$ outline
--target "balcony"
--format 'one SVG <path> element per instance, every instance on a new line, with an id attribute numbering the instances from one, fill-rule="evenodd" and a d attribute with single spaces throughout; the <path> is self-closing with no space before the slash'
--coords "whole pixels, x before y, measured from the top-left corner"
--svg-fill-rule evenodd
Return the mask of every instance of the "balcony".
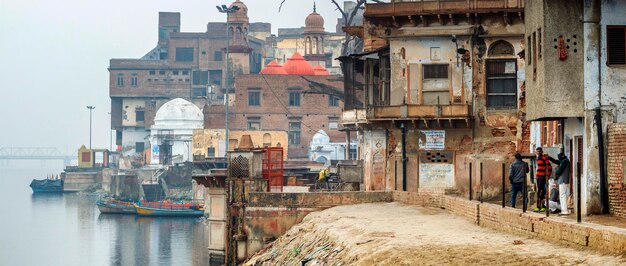
<path id="1" fill-rule="evenodd" d="M 342 124 L 346 125 L 350 124 L 367 123 L 366 114 L 366 110 L 364 109 L 355 109 L 351 110 L 343 111 L 342 114 L 340 121 Z"/>
<path id="2" fill-rule="evenodd" d="M 488 13 L 500 11 L 513 12 L 524 12 L 524 0 L 405 0 L 401 1 L 397 0 L 392 0 L 392 3 L 367 4 L 364 16 L 369 17 L 411 16 L 420 15 L 447 14 L 480 13 Z"/>
<path id="3" fill-rule="evenodd" d="M 470 126 L 471 116 L 471 106 L 467 104 L 457 104 L 453 105 L 410 105 L 388 106 L 377 106 L 369 108 L 367 114 L 367 121 L 382 121 L 407 120 L 422 121 L 426 127 L 430 127 L 432 122 L 442 127 L 446 121 L 451 127 L 455 127 L 456 124 L 462 124 L 468 127 Z"/>

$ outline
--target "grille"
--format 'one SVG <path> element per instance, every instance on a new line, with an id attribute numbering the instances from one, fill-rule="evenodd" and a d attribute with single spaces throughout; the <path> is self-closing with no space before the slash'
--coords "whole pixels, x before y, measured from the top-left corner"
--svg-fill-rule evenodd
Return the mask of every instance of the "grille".
<path id="1" fill-rule="evenodd" d="M 249 160 L 243 156 L 239 155 L 231 161 L 231 178 L 249 178 Z"/>

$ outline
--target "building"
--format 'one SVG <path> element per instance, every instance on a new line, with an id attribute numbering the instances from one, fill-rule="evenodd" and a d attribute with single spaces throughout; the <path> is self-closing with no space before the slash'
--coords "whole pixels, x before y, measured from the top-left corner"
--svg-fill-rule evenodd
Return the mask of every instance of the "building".
<path id="1" fill-rule="evenodd" d="M 247 14 L 247 8 L 243 2 L 238 0 L 230 4 L 240 7 L 239 11 L 228 15 L 228 30 L 226 22 L 208 22 L 206 32 L 180 32 L 181 21 L 180 13 L 160 12 L 158 26 L 158 41 L 155 47 L 141 58 L 131 59 L 111 59 L 109 67 L 109 92 L 111 100 L 111 128 L 116 130 L 116 148 L 127 156 L 143 153 L 150 129 L 154 122 L 156 112 L 165 103 L 176 98 L 183 98 L 202 108 L 205 104 L 223 104 L 223 96 L 226 91 L 225 82 L 228 78 L 231 90 L 235 75 L 259 72 L 263 66 L 264 50 L 264 38 L 271 35 L 271 26 L 267 23 L 250 23 Z M 226 47 L 228 42 L 227 30 L 231 36 L 230 47 L 230 75 L 226 75 Z"/>
<path id="2" fill-rule="evenodd" d="M 320 65 L 327 69 L 331 75 L 341 75 L 341 70 L 339 62 L 335 58 L 341 56 L 342 49 L 342 45 L 345 40 L 345 36 L 341 31 L 337 32 L 326 32 L 324 26 L 324 18 L 317 12 L 314 4 L 313 11 L 304 19 L 305 26 L 298 28 L 278 28 L 278 35 L 272 36 L 266 40 L 266 49 L 267 53 L 266 62 L 275 61 L 280 64 L 285 64 L 290 56 L 295 53 L 303 55 L 305 59 L 314 66 Z"/>
<path id="3" fill-rule="evenodd" d="M 190 102 L 180 98 L 176 98 L 166 103 L 160 107 L 155 116 L 154 123 L 151 127 L 150 139 L 150 165 L 171 165 L 177 163 L 181 163 L 192 160 L 192 138 L 194 130 L 203 128 L 203 113 L 199 108 Z"/>
<path id="4" fill-rule="evenodd" d="M 356 160 L 356 142 L 351 142 L 349 148 L 350 149 L 349 154 L 346 148 L 346 142 L 331 142 L 329 137 L 327 133 L 323 130 L 319 130 L 314 136 L 310 144 L 309 152 L 309 156 L 310 160 L 321 163 L 327 166 L 330 165 L 332 160 Z M 346 158 L 346 156 L 351 156 L 351 158 Z"/>
<path id="5" fill-rule="evenodd" d="M 342 89 L 343 85 L 339 76 L 329 75 L 321 68 L 317 69 L 318 76 L 315 70 L 300 54 L 296 53 L 282 66 L 274 62 L 270 64 L 258 74 L 240 75 L 236 77 L 234 98 L 236 98 L 229 113 L 229 126 L 231 131 L 280 131 L 288 133 L 288 148 L 287 153 L 289 159 L 309 160 L 309 145 L 318 130 L 323 129 L 334 143 L 344 141 L 346 134 L 339 131 L 339 121 L 343 96 Z M 205 122 L 204 129 L 224 129 L 224 106 L 211 105 L 204 109 Z M 230 142 L 235 143 L 236 139 L 231 138 Z"/>
<path id="6" fill-rule="evenodd" d="M 515 152 L 528 152 L 527 136 L 529 124 L 525 122 L 524 96 L 525 60 L 517 57 L 524 49 L 524 1 L 444 1 L 435 3 L 428 1 L 392 1 L 388 3 L 372 3 L 365 6 L 363 27 L 346 27 L 346 32 L 363 38 L 365 53 L 342 57 L 345 77 L 345 103 L 341 122 L 346 129 L 358 132 L 358 159 L 363 160 L 365 190 L 398 190 L 409 191 L 432 190 L 451 190 L 467 196 L 470 187 L 477 193 L 482 184 L 485 199 L 501 194 L 501 169 L 503 164 L 509 164 Z M 475 178 L 484 172 L 483 183 L 469 182 L 471 164 Z"/>
<path id="7" fill-rule="evenodd" d="M 623 15 L 626 3 L 619 1 L 566 1 L 562 0 L 552 1 L 528 1 L 525 8 L 527 16 L 525 40 L 528 44 L 526 49 L 527 97 L 527 118 L 534 121 L 531 134 L 535 140 L 534 146 L 547 145 L 555 151 L 564 152 L 572 162 L 571 175 L 580 178 L 581 193 L 576 192 L 577 178 L 572 183 L 573 197 L 581 199 L 581 209 L 583 214 L 609 213 L 626 218 L 626 195 L 624 191 L 626 147 L 624 140 L 626 136 L 626 103 L 624 99 L 624 83 L 626 79 L 625 60 L 626 41 L 626 19 Z"/>
<path id="8" fill-rule="evenodd" d="M 194 158 L 204 159 L 205 158 L 226 157 L 225 140 L 225 129 L 199 129 L 193 131 L 193 152 Z M 284 160 L 288 160 L 288 148 L 289 144 L 287 131 L 246 130 L 230 130 L 229 134 L 231 150 L 238 148 L 241 139 L 243 135 L 249 135 L 255 148 L 274 147 L 283 147 Z"/>

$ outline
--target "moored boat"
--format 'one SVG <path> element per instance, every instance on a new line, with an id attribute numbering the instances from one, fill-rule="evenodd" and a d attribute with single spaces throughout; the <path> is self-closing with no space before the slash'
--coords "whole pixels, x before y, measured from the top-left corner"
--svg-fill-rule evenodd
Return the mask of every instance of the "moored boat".
<path id="1" fill-rule="evenodd" d="M 132 202 L 128 202 L 111 199 L 99 199 L 96 203 L 98 208 L 101 213 L 112 214 L 136 214 L 136 210 Z"/>
<path id="2" fill-rule="evenodd" d="M 62 193 L 63 191 L 63 187 L 64 183 L 62 179 L 47 179 L 39 180 L 33 179 L 30 185 L 34 193 Z"/>
<path id="3" fill-rule="evenodd" d="M 186 207 L 184 203 L 179 206 L 170 205 L 170 208 L 158 207 L 154 207 L 134 204 L 136 211 L 137 215 L 142 216 L 157 216 L 180 217 L 200 217 L 204 215 L 204 208 L 200 205 L 193 205 Z"/>

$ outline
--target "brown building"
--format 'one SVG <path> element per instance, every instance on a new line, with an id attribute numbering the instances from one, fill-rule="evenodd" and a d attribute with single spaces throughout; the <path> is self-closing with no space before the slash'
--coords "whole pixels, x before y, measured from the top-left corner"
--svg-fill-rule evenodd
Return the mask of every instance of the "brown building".
<path id="1" fill-rule="evenodd" d="M 473 163 L 474 176 L 479 176 L 479 165 L 484 165 L 484 196 L 496 196 L 501 190 L 501 165 L 510 163 L 514 152 L 528 152 L 528 124 L 524 119 L 524 60 L 517 56 L 524 50 L 524 1 L 473 1 L 469 2 L 451 1 L 401 1 L 393 0 L 389 3 L 366 4 L 363 27 L 346 28 L 347 32 L 363 38 L 365 53 L 342 58 L 344 68 L 346 102 L 341 122 L 347 128 L 359 132 L 358 156 L 364 163 L 365 190 L 455 190 L 467 196 L 469 185 L 469 164 Z M 479 182 L 473 182 L 474 191 L 479 191 Z"/>
<path id="2" fill-rule="evenodd" d="M 338 131 L 338 124 L 343 104 L 343 85 L 339 76 L 303 74 L 296 71 L 308 71 L 312 68 L 305 60 L 298 60 L 291 69 L 298 70 L 289 74 L 257 74 L 241 75 L 236 77 L 234 100 L 229 117 L 230 130 L 248 130 L 281 131 L 288 132 L 289 147 L 288 149 L 289 159 L 307 159 L 309 146 L 313 137 L 318 130 L 324 130 L 329 136 L 332 142 L 345 142 L 345 133 Z M 208 106 L 205 110 L 205 128 L 210 129 L 224 128 L 224 106 Z M 297 53 L 294 57 L 302 59 Z"/>
<path id="3" fill-rule="evenodd" d="M 147 147 L 145 143 L 156 112 L 161 105 L 174 98 L 186 99 L 201 107 L 207 102 L 223 104 L 225 78 L 229 78 L 231 88 L 234 81 L 233 76 L 239 74 L 257 73 L 262 69 L 264 38 L 271 34 L 271 26 L 267 23 L 249 23 L 246 6 L 238 0 L 231 5 L 237 5 L 240 10 L 228 16 L 229 28 L 225 22 L 208 22 L 206 32 L 180 32 L 180 13 L 159 12 L 158 41 L 155 48 L 139 59 L 111 59 L 109 69 L 110 78 L 111 116 L 111 127 L 117 131 L 116 146 L 127 155 L 137 154 Z M 227 30 L 230 34 L 230 77 L 226 77 L 226 62 Z"/>

